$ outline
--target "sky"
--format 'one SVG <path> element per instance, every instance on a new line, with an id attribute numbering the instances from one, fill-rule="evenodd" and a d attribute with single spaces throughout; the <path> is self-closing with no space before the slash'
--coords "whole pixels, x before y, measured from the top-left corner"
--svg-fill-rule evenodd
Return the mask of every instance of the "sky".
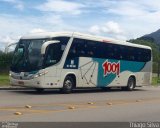
<path id="1" fill-rule="evenodd" d="M 4 50 L 5 46 L 8 44 L 18 41 L 21 36 L 26 35 L 31 33 L 44 32 L 53 31 L 51 32 L 62 31 L 74 31 L 79 32 L 101 36 L 109 37 L 121 40 L 125 40 L 134 39 L 155 31 L 160 29 L 160 0 L 0 0 L 0 50 Z"/>

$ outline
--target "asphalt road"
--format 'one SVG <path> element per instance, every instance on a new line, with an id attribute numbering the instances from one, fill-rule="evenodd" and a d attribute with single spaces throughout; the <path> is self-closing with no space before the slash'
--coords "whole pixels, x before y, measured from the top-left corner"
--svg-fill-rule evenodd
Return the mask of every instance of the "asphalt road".
<path id="1" fill-rule="evenodd" d="M 32 90 L 0 90 L 0 121 L 12 121 L 43 122 L 112 122 L 145 121 L 160 121 L 160 87 L 142 87 L 135 90 L 131 92 L 126 91 L 122 91 L 118 89 L 114 89 L 109 91 L 103 91 L 99 89 L 94 89 L 76 90 L 71 94 L 60 94 L 58 90 L 48 90 L 42 93 L 38 93 Z M 30 108 L 25 108 L 26 104 L 32 107 Z M 16 112 L 20 112 L 21 115 L 15 115 Z"/>

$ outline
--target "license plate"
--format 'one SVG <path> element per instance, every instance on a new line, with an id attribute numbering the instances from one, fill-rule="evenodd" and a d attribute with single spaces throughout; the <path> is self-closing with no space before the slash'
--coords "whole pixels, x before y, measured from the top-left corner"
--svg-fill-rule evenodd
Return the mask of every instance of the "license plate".
<path id="1" fill-rule="evenodd" d="M 24 85 L 24 82 L 22 81 L 18 81 L 18 84 L 23 85 Z"/>

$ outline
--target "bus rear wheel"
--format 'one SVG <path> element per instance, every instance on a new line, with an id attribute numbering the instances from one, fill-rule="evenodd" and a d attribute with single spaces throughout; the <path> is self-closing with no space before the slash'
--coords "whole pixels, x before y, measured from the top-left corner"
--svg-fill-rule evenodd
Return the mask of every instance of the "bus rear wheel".
<path id="1" fill-rule="evenodd" d="M 126 89 L 127 91 L 131 91 L 134 90 L 134 89 L 136 85 L 135 86 L 135 81 L 134 77 L 129 77 Z"/>
<path id="2" fill-rule="evenodd" d="M 62 91 L 63 93 L 67 94 L 71 93 L 74 86 L 74 81 L 72 77 L 71 76 L 67 76 L 64 81 Z"/>

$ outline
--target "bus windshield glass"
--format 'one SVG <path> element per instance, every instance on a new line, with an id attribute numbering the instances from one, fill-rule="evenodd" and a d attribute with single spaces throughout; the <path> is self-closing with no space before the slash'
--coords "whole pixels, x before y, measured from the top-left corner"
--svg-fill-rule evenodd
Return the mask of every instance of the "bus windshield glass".
<path id="1" fill-rule="evenodd" d="M 15 50 L 12 62 L 11 71 L 18 72 L 29 72 L 33 71 L 38 70 L 41 68 L 42 64 L 41 47 L 43 43 L 47 41 L 46 39 L 35 39 L 33 40 L 20 40 Z"/>

